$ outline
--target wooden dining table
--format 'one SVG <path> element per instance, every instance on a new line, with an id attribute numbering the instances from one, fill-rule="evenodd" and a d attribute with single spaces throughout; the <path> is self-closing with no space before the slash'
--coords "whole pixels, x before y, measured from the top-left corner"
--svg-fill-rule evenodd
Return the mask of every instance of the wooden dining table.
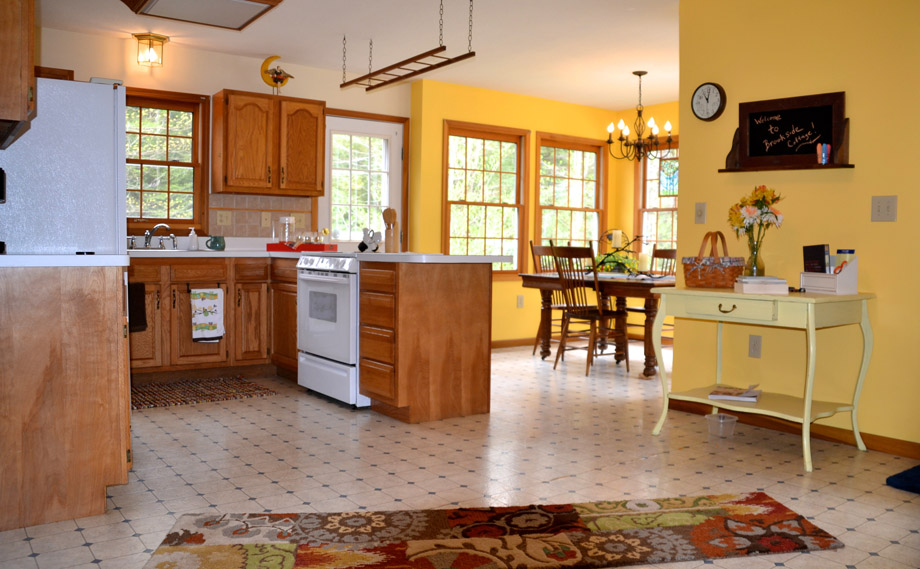
<path id="1" fill-rule="evenodd" d="M 627 316 L 626 307 L 627 298 L 644 298 L 645 317 L 644 328 L 644 367 L 641 374 L 645 379 L 656 376 L 658 364 L 652 341 L 652 328 L 658 309 L 658 295 L 651 292 L 651 288 L 675 286 L 675 277 L 671 276 L 656 277 L 640 276 L 630 276 L 618 273 L 598 273 L 598 279 L 602 300 L 610 305 L 610 299 L 614 299 L 614 306 L 618 314 L 616 325 L 618 329 L 625 329 Z M 561 289 L 558 275 L 554 273 L 520 273 L 523 288 L 533 288 L 541 291 L 541 316 L 539 330 L 541 345 L 540 355 L 544 359 L 551 354 L 552 291 Z M 618 363 L 626 358 L 626 346 L 618 344 L 615 347 L 615 358 Z M 586 276 L 586 283 L 593 287 L 594 281 L 593 277 Z"/>

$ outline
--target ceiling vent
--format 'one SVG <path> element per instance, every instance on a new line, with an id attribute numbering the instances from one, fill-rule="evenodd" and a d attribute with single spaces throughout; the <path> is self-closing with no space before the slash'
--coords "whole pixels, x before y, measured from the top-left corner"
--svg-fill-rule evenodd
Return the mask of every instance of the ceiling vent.
<path id="1" fill-rule="evenodd" d="M 131 10 L 138 14 L 194 23 L 228 29 L 241 30 L 279 4 L 283 0 L 122 0 Z"/>

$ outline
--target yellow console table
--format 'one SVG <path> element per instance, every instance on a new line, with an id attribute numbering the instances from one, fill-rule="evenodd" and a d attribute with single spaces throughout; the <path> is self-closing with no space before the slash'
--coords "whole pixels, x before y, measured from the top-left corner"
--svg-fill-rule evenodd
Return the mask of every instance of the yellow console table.
<path id="1" fill-rule="evenodd" d="M 725 409 L 780 418 L 802 424 L 802 441 L 805 470 L 811 472 L 810 426 L 813 421 L 840 413 L 850 412 L 854 437 L 859 450 L 867 450 L 859 432 L 857 419 L 859 398 L 867 373 L 873 346 L 873 336 L 868 315 L 868 300 L 875 298 L 875 294 L 829 295 L 794 293 L 787 295 L 740 294 L 728 289 L 693 289 L 664 287 L 651 290 L 661 296 L 659 309 L 652 331 L 652 340 L 658 362 L 664 362 L 661 351 L 661 333 L 664 320 L 667 316 L 717 322 L 716 372 L 715 384 L 679 392 L 670 392 L 667 370 L 661 364 L 659 374 L 664 395 L 661 415 L 653 431 L 653 435 L 659 434 L 666 420 L 670 400 L 683 400 L 713 405 L 714 410 Z M 724 322 L 805 330 L 807 363 L 802 397 L 764 391 L 756 402 L 709 400 L 708 395 L 715 386 L 722 383 L 722 336 Z M 859 324 L 863 340 L 863 353 L 853 393 L 849 401 L 837 402 L 813 400 L 816 353 L 816 329 Z M 734 380 L 726 383 L 744 387 L 744 381 Z"/>

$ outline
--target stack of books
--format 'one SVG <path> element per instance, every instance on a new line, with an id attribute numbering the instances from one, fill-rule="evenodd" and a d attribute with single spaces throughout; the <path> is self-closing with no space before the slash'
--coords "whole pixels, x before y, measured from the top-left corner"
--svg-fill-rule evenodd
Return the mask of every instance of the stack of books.
<path id="1" fill-rule="evenodd" d="M 724 385 L 716 387 L 707 397 L 712 400 L 722 400 L 745 401 L 756 402 L 762 390 L 754 389 L 759 386 L 755 384 L 745 388 L 732 387 Z"/>
<path id="2" fill-rule="evenodd" d="M 765 294 L 788 295 L 789 288 L 786 280 L 777 277 L 767 276 L 756 277 L 752 276 L 742 276 L 737 278 L 734 287 L 734 291 L 739 293 L 754 294 Z"/>

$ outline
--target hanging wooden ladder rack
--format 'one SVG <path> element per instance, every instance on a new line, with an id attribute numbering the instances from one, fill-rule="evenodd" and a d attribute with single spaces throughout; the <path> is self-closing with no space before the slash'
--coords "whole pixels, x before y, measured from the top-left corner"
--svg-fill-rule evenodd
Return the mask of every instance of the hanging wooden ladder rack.
<path id="1" fill-rule="evenodd" d="M 340 84 L 340 88 L 345 88 L 354 85 L 361 85 L 366 87 L 366 91 L 370 91 L 458 62 L 475 56 L 475 51 L 470 51 L 462 55 L 451 58 L 437 55 L 447 49 L 443 45 L 415 56 Z M 405 66 L 414 64 L 424 66 L 417 68 L 410 68 Z M 439 61 L 430 63 L 422 60 L 432 58 Z"/>

